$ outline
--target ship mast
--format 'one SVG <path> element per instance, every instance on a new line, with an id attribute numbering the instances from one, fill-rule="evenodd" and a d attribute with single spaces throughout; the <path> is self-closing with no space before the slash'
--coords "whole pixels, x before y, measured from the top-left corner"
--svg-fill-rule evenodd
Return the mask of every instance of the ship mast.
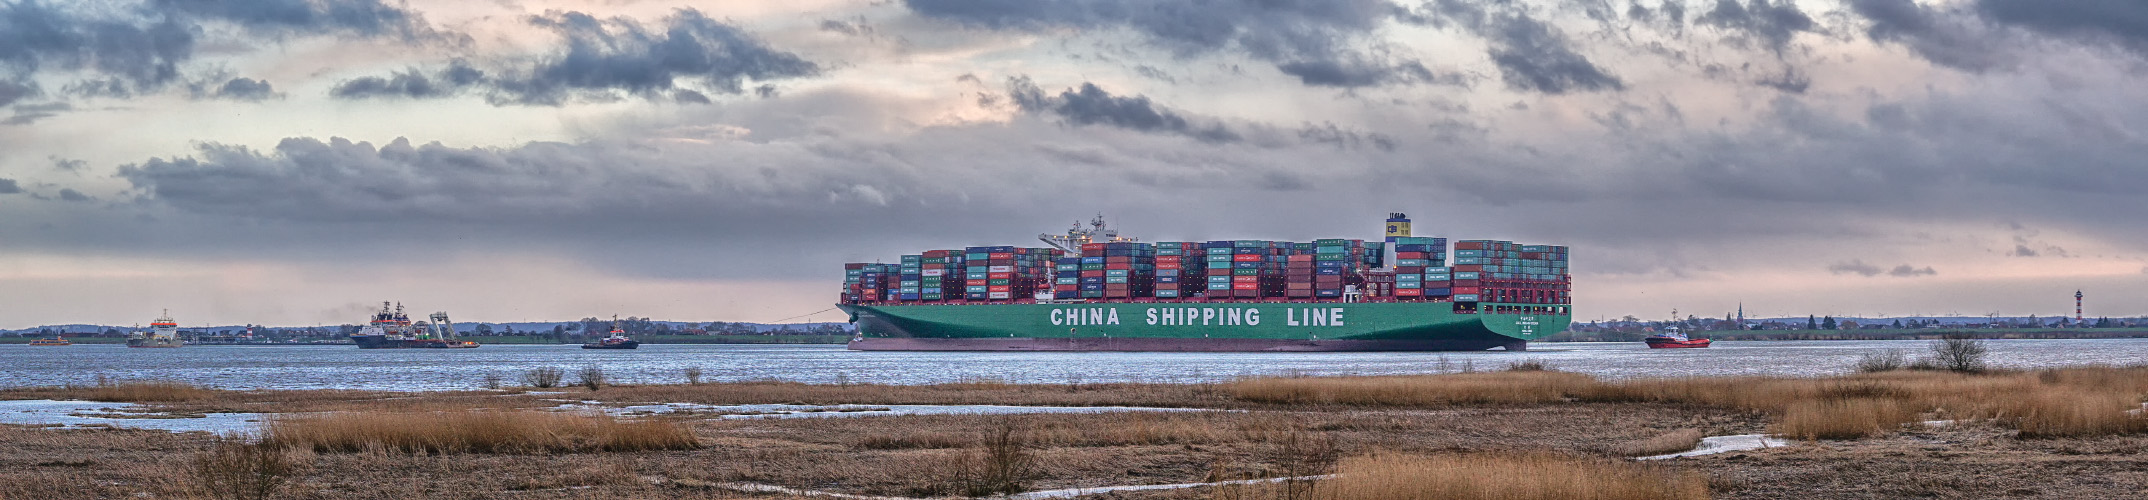
<path id="1" fill-rule="evenodd" d="M 1109 228 L 1103 216 L 1099 213 L 1089 224 L 1090 228 L 1084 229 L 1079 221 L 1075 222 L 1065 235 L 1039 234 L 1039 240 L 1064 252 L 1069 257 L 1081 257 L 1081 246 L 1093 242 L 1135 242 L 1137 238 L 1121 237 L 1116 229 Z"/>

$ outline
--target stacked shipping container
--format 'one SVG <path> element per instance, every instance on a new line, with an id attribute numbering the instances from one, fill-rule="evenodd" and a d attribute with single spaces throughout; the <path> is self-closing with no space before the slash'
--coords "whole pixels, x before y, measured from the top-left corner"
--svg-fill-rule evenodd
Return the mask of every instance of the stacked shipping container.
<path id="1" fill-rule="evenodd" d="M 1466 240 L 1455 243 L 1453 274 L 1455 301 L 1524 304 L 1569 304 L 1571 281 L 1568 266 L 1568 248 L 1563 246 L 1519 245 L 1509 241 L 1483 240 Z"/>
<path id="2" fill-rule="evenodd" d="M 1480 302 L 1510 304 L 1569 304 L 1568 249 L 1562 246 L 1518 245 L 1508 241 L 1466 240 L 1456 242 L 1451 259 L 1446 238 L 1396 237 L 1393 269 L 1384 269 L 1385 244 L 1345 239 L 1322 239 L 1307 243 L 1262 240 L 1144 243 L 1121 242 L 1084 244 L 1081 257 L 1066 257 L 1057 249 L 997 246 L 931 251 L 902 256 L 899 264 L 846 263 L 844 302 L 1012 301 L 1041 296 L 1064 300 L 1202 299 L 1215 300 L 1337 300 L 1354 287 L 1368 300 Z"/>

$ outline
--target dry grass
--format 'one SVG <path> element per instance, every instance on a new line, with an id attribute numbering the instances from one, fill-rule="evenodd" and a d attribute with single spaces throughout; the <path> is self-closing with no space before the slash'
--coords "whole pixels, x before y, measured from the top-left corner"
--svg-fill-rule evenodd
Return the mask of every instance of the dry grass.
<path id="1" fill-rule="evenodd" d="M 1608 447 L 1605 451 L 1618 456 L 1652 456 L 1683 452 L 1697 448 L 1706 434 L 1699 429 L 1680 429 L 1646 439 L 1623 442 Z"/>
<path id="2" fill-rule="evenodd" d="M 1515 454 L 1425 455 L 1394 453 L 1374 453 L 1342 459 L 1334 478 L 1322 481 L 1314 488 L 1314 498 L 1345 500 L 1488 499 L 1511 500 L 1624 500 L 1707 499 L 1710 494 L 1705 476 L 1622 461 L 1571 458 L 1546 454 Z"/>
<path id="3" fill-rule="evenodd" d="M 261 442 L 265 447 L 309 449 L 321 452 L 355 452 L 375 449 L 419 453 L 524 453 L 566 451 L 626 451 L 696 449 L 700 444 L 689 429 L 674 422 L 661 420 L 620 420 L 605 416 L 523 411 L 464 411 L 454 412 L 370 413 L 339 413 L 270 419 Z"/>
<path id="4" fill-rule="evenodd" d="M 1504 372 L 1425 375 L 1354 377 L 1251 378 L 1222 384 L 1221 391 L 1240 400 L 1284 404 L 1334 404 L 1390 406 L 1431 406 L 1465 404 L 1521 404 L 1562 402 L 1567 394 L 1579 392 L 1598 384 L 1593 378 L 1578 374 L 1549 371 L 1510 371 Z"/>
<path id="5" fill-rule="evenodd" d="M 228 441 L 220 441 L 207 450 L 196 455 L 189 470 L 203 492 L 212 497 L 251 500 L 264 500 L 275 497 L 279 491 L 284 489 L 292 476 L 302 473 L 309 464 L 310 452 L 299 450 L 283 450 Z"/>
<path id="6" fill-rule="evenodd" d="M 1785 409 L 1780 421 L 1772 430 L 1775 435 L 1809 440 L 1826 439 L 1832 440 L 1855 439 L 1882 436 L 1915 420 L 1915 415 L 1905 409 L 1902 402 L 1893 399 L 1873 398 L 1853 398 L 1849 399 L 1820 399 L 1794 403 Z"/>
<path id="7" fill-rule="evenodd" d="M 203 388 L 182 382 L 168 381 L 136 381 L 101 385 L 89 389 L 84 399 L 107 402 L 129 402 L 146 403 L 200 401 L 216 397 L 219 391 Z"/>
<path id="8" fill-rule="evenodd" d="M 1244 405 L 1218 393 L 1211 384 L 1017 384 L 979 380 L 963 382 L 917 386 L 869 384 L 811 384 L 777 381 L 756 381 L 713 383 L 694 385 L 617 385 L 578 397 L 606 401 L 637 402 L 656 401 L 726 405 L 776 403 L 805 404 L 983 404 L 1016 405 L 1212 407 Z"/>

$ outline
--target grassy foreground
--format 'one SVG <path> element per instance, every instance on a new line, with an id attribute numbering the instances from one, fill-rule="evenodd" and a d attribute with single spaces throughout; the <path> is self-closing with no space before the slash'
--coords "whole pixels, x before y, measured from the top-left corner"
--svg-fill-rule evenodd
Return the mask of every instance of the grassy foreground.
<path id="1" fill-rule="evenodd" d="M 860 495 L 946 499 L 1048 489 L 1285 478 L 1297 479 L 1168 490 L 1115 492 L 1086 499 L 1539 499 L 2124 498 L 2148 489 L 2148 432 L 2136 410 L 2148 392 L 2148 368 L 2092 367 L 1976 374 L 1899 370 L 1821 378 L 1739 378 L 1606 381 L 1522 364 L 1514 371 L 1411 376 L 1246 379 L 1220 384 L 1010 384 L 982 381 L 927 386 L 819 385 L 774 382 L 580 387 L 569 394 L 528 393 L 521 389 L 413 394 L 357 391 L 222 391 L 154 381 L 0 390 L 0 399 L 80 399 L 139 402 L 180 413 L 239 411 L 271 413 L 258 440 L 113 429 L 53 430 L 0 426 L 0 498 L 807 498 L 726 487 L 739 482 Z M 1108 405 L 1198 408 L 1226 411 L 729 419 L 708 412 L 612 417 L 586 410 L 554 411 L 565 400 L 615 407 L 654 403 Z M 1645 463 L 1626 458 L 1689 450 L 1704 436 L 1769 433 L 1802 440 L 1795 446 Z"/>

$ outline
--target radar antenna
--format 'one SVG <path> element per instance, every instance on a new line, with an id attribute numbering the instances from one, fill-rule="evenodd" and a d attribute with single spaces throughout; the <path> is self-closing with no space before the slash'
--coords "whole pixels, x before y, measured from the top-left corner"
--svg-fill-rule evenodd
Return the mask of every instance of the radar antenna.
<path id="1" fill-rule="evenodd" d="M 1118 230 L 1109 227 L 1103 215 L 1100 213 L 1089 222 L 1089 227 L 1085 229 L 1080 221 L 1075 221 L 1065 235 L 1039 234 L 1039 240 L 1053 247 L 1061 250 L 1071 257 L 1081 256 L 1081 246 L 1088 243 L 1101 242 L 1111 243 L 1120 242 L 1135 242 L 1139 239 L 1119 236 Z"/>

